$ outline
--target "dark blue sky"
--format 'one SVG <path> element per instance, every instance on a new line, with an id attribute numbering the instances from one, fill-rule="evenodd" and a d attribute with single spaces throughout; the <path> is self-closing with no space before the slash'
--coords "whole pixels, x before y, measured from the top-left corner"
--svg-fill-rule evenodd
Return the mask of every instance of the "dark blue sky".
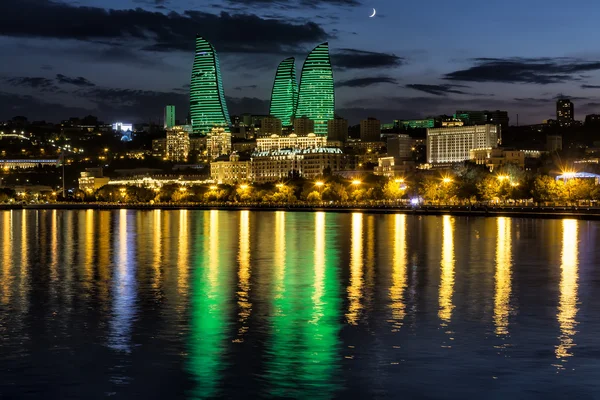
<path id="1" fill-rule="evenodd" d="M 553 117 L 555 97 L 572 96 L 578 120 L 588 113 L 600 112 L 600 47 L 596 35 L 600 11 L 599 3 L 586 0 L 567 2 L 555 0 L 452 1 L 348 0 L 87 0 L 72 1 L 28 0 L 1 0 L 0 7 L 0 119 L 21 115 L 53 121 L 92 113 L 108 121 L 123 119 L 133 122 L 160 118 L 164 104 L 175 103 L 180 117 L 185 116 L 195 32 L 213 42 L 219 54 L 229 108 L 232 114 L 240 112 L 266 113 L 273 77 L 278 61 L 290 55 L 296 56 L 298 72 L 307 53 L 321 41 L 329 41 L 333 59 L 338 113 L 354 122 L 369 115 L 385 121 L 454 112 L 458 109 L 507 109 L 514 123 L 517 112 L 521 123 L 534 123 Z M 378 10 L 375 18 L 368 17 L 373 7 Z"/>

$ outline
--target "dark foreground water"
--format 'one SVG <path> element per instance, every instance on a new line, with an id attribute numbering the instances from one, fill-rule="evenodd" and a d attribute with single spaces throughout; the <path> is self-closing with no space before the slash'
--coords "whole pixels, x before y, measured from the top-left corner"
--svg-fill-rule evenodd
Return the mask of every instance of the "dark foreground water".
<path id="1" fill-rule="evenodd" d="M 600 279 L 599 222 L 489 218 L 420 217 L 387 215 L 229 211 L 0 211 L 0 398 L 260 398 L 492 398 L 600 398 Z"/>

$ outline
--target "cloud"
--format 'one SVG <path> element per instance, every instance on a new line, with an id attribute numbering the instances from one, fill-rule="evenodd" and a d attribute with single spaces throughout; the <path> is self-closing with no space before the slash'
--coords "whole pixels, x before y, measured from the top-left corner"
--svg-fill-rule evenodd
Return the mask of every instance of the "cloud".
<path id="1" fill-rule="evenodd" d="M 90 110 L 78 107 L 71 107 L 60 104 L 42 101 L 36 97 L 27 95 L 18 95 L 10 93 L 0 92 L 0 120 L 6 120 L 18 115 L 22 115 L 26 116 L 31 120 L 43 120 L 57 122 L 62 118 L 79 115 L 84 116 L 89 114 Z"/>
<path id="2" fill-rule="evenodd" d="M 469 68 L 452 72 L 445 75 L 443 79 L 458 81 L 515 83 L 530 83 L 543 85 L 560 83 L 581 80 L 580 73 L 591 71 L 600 70 L 600 61 L 589 61 L 571 58 L 514 58 L 474 58 L 475 65 Z"/>
<path id="3" fill-rule="evenodd" d="M 233 89 L 236 90 L 240 91 L 238 90 L 249 89 L 255 89 L 259 86 L 255 85 L 246 85 L 244 86 L 238 86 Z"/>
<path id="4" fill-rule="evenodd" d="M 337 7 L 341 6 L 354 7 L 362 4 L 357 0 L 227 0 L 228 3 L 234 6 L 259 7 L 269 7 L 269 6 L 287 9 L 318 8 L 324 5 L 336 6 Z"/>
<path id="5" fill-rule="evenodd" d="M 431 94 L 438 96 L 445 96 L 448 94 L 472 94 L 461 90 L 455 89 L 456 88 L 464 88 L 468 86 L 460 85 L 443 84 L 441 85 L 419 84 L 408 84 L 404 86 L 407 88 L 416 90 Z"/>
<path id="6" fill-rule="evenodd" d="M 402 65 L 405 63 L 405 59 L 392 54 L 351 49 L 345 48 L 331 55 L 333 67 L 337 69 L 361 69 L 378 68 L 397 67 Z"/>
<path id="7" fill-rule="evenodd" d="M 82 87 L 91 87 L 96 86 L 95 84 L 83 77 L 80 77 L 72 78 L 61 74 L 57 74 L 56 79 L 59 83 L 64 84 L 69 84 Z"/>
<path id="8" fill-rule="evenodd" d="M 53 80 L 43 77 L 13 77 L 4 79 L 4 81 L 11 85 L 16 87 L 29 88 L 33 89 L 40 92 L 60 92 L 61 90 L 55 85 Z"/>
<path id="9" fill-rule="evenodd" d="M 336 83 L 336 87 L 364 87 L 378 84 L 383 83 L 396 84 L 397 80 L 393 78 L 384 76 L 378 77 L 370 77 L 356 78 L 345 80 L 340 81 Z"/>
<path id="10" fill-rule="evenodd" d="M 83 41 L 99 41 L 114 44 L 124 41 L 132 45 L 139 44 L 147 50 L 158 51 L 189 51 L 194 49 L 194 38 L 197 33 L 204 34 L 215 46 L 219 52 L 252 52 L 275 53 L 304 50 L 304 45 L 326 40 L 328 35 L 320 26 L 313 22 L 295 24 L 285 20 L 271 20 L 251 14 L 230 14 L 222 11 L 219 15 L 198 11 L 190 11 L 165 13 L 145 10 L 140 8 L 119 10 L 80 6 L 47 0 L 1 0 L 0 5 L 0 35 L 15 37 L 28 37 L 66 39 L 73 39 Z"/>
<path id="11" fill-rule="evenodd" d="M 594 85 L 583 84 L 583 85 L 579 86 L 583 89 L 600 89 L 600 85 Z"/>

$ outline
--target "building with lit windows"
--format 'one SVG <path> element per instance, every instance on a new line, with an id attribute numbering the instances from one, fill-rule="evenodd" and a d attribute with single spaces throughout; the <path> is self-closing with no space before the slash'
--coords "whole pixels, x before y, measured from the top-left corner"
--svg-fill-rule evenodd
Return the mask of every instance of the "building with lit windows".
<path id="1" fill-rule="evenodd" d="M 568 99 L 558 99 L 556 105 L 556 119 L 559 126 L 569 126 L 573 124 L 574 118 L 574 106 L 572 102 Z"/>
<path id="2" fill-rule="evenodd" d="M 313 179 L 323 175 L 327 171 L 334 172 L 342 170 L 345 164 L 344 153 L 338 148 L 312 148 L 308 149 L 285 149 L 273 151 L 254 152 L 249 160 L 242 160 L 237 157 L 231 156 L 229 160 L 217 160 L 211 164 L 211 178 L 219 183 L 230 184 L 246 181 L 260 183 L 281 181 L 287 179 L 293 174 L 309 179 Z"/>
<path id="3" fill-rule="evenodd" d="M 231 123 L 225 99 L 219 64 L 219 60 L 216 52 L 211 43 L 198 35 L 196 39 L 195 54 L 192 73 L 190 91 L 190 112 L 193 128 L 192 132 L 207 135 L 214 126 L 223 127 L 228 133 Z"/>
<path id="4" fill-rule="evenodd" d="M 152 156 L 161 158 L 166 157 L 167 149 L 167 139 L 165 138 L 160 138 L 158 139 L 153 139 L 152 142 Z"/>
<path id="5" fill-rule="evenodd" d="M 432 128 L 427 130 L 427 162 L 431 164 L 444 164 L 462 162 L 470 159 L 471 156 L 470 151 L 474 149 L 491 148 L 497 148 L 501 141 L 500 127 L 497 125 L 486 124 L 482 125 L 455 127 Z"/>
<path id="6" fill-rule="evenodd" d="M 190 150 L 190 139 L 188 130 L 181 126 L 175 126 L 167 131 L 166 136 L 166 158 L 171 161 L 179 162 L 183 162 L 187 161 Z"/>
<path id="7" fill-rule="evenodd" d="M 110 179 L 108 177 L 104 177 L 103 174 L 102 168 L 87 168 L 85 171 L 80 173 L 79 184 L 79 189 L 87 193 L 92 193 L 104 186 L 108 184 Z"/>
<path id="8" fill-rule="evenodd" d="M 348 120 L 341 118 L 337 117 L 333 119 L 328 121 L 327 120 L 328 134 L 328 140 L 335 141 L 346 142 L 348 139 Z"/>
<path id="9" fill-rule="evenodd" d="M 212 128 L 206 140 L 206 144 L 207 154 L 210 160 L 213 160 L 222 155 L 227 155 L 231 153 L 232 144 L 231 137 L 231 133 L 223 128 Z"/>
<path id="10" fill-rule="evenodd" d="M 387 154 L 393 157 L 397 160 L 404 159 L 410 159 L 412 156 L 412 149 L 413 139 L 409 135 L 403 134 L 398 134 L 396 135 L 391 135 L 387 137 Z"/>
<path id="11" fill-rule="evenodd" d="M 299 136 L 305 136 L 309 134 L 313 134 L 315 131 L 315 122 L 307 117 L 303 115 L 302 117 L 298 117 L 294 119 L 293 128 L 294 126 L 294 133 Z"/>
<path id="12" fill-rule="evenodd" d="M 296 75 L 295 59 L 291 57 L 282 61 L 278 66 L 272 90 L 270 106 L 270 114 L 281 121 L 282 126 L 287 127 L 292 125 L 296 112 L 298 101 L 298 85 Z M 264 131 L 264 122 L 263 129 Z"/>
<path id="13" fill-rule="evenodd" d="M 505 165 L 511 164 L 523 169 L 525 165 L 526 152 L 518 150 L 513 150 L 501 148 L 488 148 L 486 149 L 472 149 L 470 152 L 471 156 L 470 157 L 472 161 L 479 165 L 485 165 L 491 172 Z"/>
<path id="14" fill-rule="evenodd" d="M 256 151 L 260 152 L 284 149 L 301 149 L 325 147 L 327 146 L 327 137 L 322 136 L 318 136 L 312 133 L 305 136 L 301 136 L 294 134 L 283 136 L 273 135 L 269 137 L 256 139 Z"/>
<path id="15" fill-rule="evenodd" d="M 281 135 L 283 127 L 282 126 L 282 120 L 278 118 L 274 117 L 264 117 L 261 122 L 261 128 L 260 132 L 261 136 L 270 136 L 274 134 L 277 135 Z"/>
<path id="16" fill-rule="evenodd" d="M 306 59 L 303 66 L 300 81 L 298 103 L 296 114 L 298 116 L 305 116 L 314 121 L 315 125 L 314 129 L 314 133 L 318 135 L 327 135 L 327 121 L 334 119 L 335 102 L 333 72 L 330 59 L 328 42 L 319 45 L 313 49 Z"/>

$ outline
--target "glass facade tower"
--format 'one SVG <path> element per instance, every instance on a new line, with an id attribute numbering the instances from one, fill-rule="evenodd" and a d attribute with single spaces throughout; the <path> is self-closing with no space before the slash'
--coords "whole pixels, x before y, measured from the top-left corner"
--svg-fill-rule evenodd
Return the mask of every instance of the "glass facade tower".
<path id="1" fill-rule="evenodd" d="M 231 123 L 224 94 L 218 56 L 213 46 L 206 40 L 200 36 L 196 36 L 195 54 L 191 80 L 190 93 L 190 110 L 193 132 L 207 135 L 215 125 L 223 128 L 229 133 Z"/>
<path id="2" fill-rule="evenodd" d="M 303 66 L 300 81 L 298 105 L 296 115 L 298 117 L 306 116 L 315 122 L 315 134 L 320 135 L 327 135 L 327 121 L 334 119 L 335 102 L 333 73 L 330 59 L 328 43 L 326 42 L 317 46 L 307 57 Z"/>
<path id="3" fill-rule="evenodd" d="M 298 101 L 298 86 L 296 76 L 295 59 L 291 57 L 282 61 L 278 66 L 273 86 L 270 105 L 270 115 L 271 115 L 281 120 L 283 126 L 291 126 L 296 112 Z"/>

